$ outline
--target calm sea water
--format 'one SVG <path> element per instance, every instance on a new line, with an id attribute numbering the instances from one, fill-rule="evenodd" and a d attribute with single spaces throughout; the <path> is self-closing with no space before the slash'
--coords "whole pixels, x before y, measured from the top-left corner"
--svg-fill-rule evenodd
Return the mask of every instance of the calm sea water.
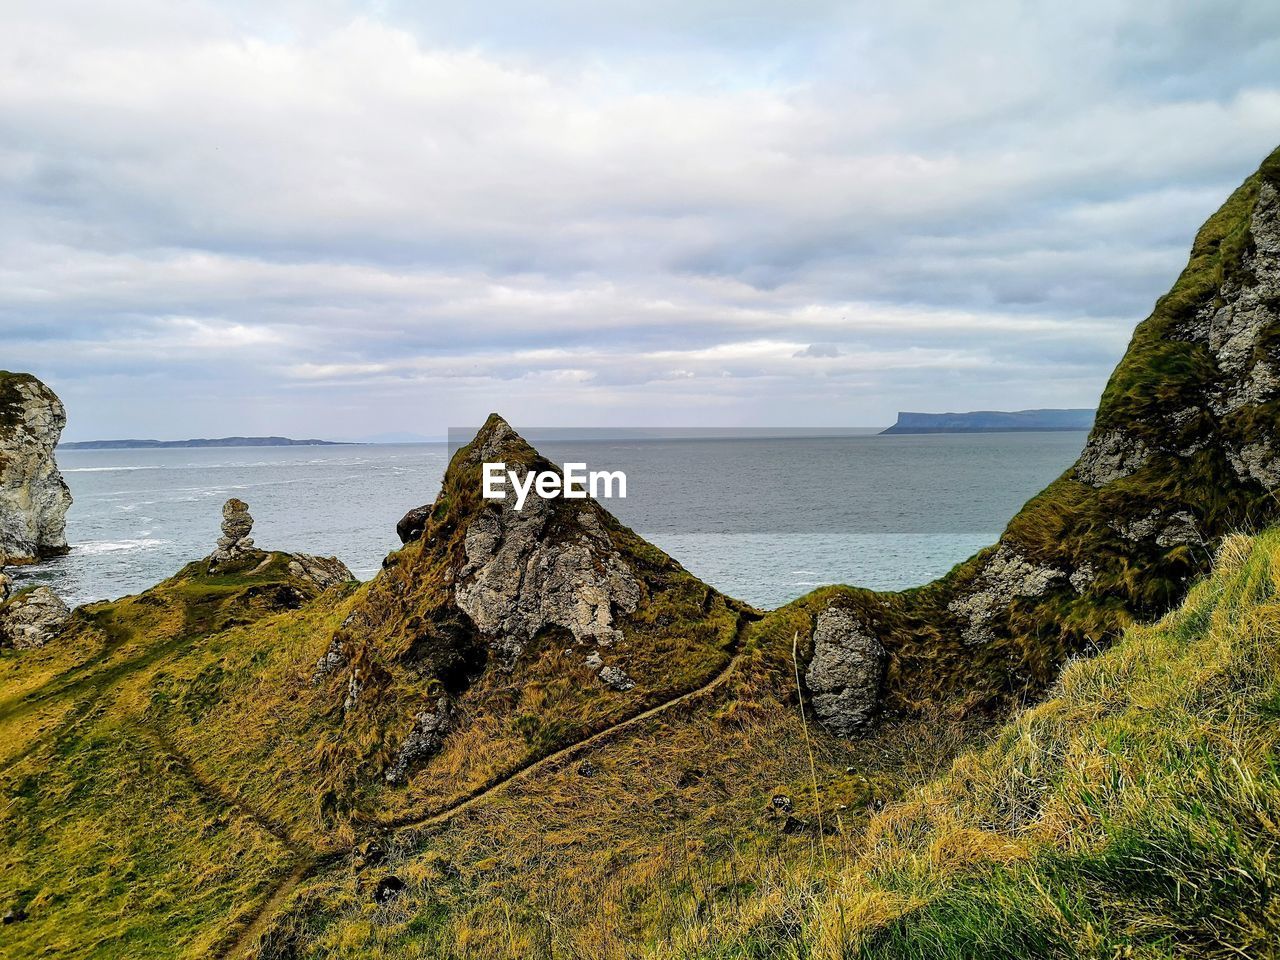
<path id="1" fill-rule="evenodd" d="M 606 501 L 609 509 L 696 574 L 727 593 L 765 607 L 778 606 L 822 584 L 849 583 L 885 590 L 926 583 L 995 539 L 1013 512 L 1075 460 L 1085 440 L 1081 432 L 697 441 L 637 440 L 575 444 L 538 443 L 554 461 L 583 460 L 593 469 L 623 469 L 628 475 L 628 499 Z M 375 575 L 385 554 L 399 545 L 393 526 L 406 509 L 433 500 L 447 462 L 448 447 L 442 443 L 313 447 L 92 451 L 59 451 L 59 462 L 76 501 L 68 516 L 69 555 L 35 567 L 10 569 L 21 582 L 47 582 L 72 604 L 136 593 L 210 552 L 218 535 L 222 503 L 233 495 L 248 502 L 256 522 L 253 534 L 259 547 L 339 556 L 362 580 Z"/>

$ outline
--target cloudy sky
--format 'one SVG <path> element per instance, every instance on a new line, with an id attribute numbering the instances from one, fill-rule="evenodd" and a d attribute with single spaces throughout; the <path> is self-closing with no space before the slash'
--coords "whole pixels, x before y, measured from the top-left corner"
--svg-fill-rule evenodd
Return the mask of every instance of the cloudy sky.
<path id="1" fill-rule="evenodd" d="M 348 438 L 401 432 L 433 436 L 499 409 L 518 425 L 879 425 L 897 411 L 1092 405 L 1136 323 L 1180 270 L 1196 227 L 1280 139 L 1280 3 L 1258 2 L 828 3 L 821 0 L 542 0 L 538 3 L 246 2 L 0 0 L 0 367 L 35 371 L 64 396 L 72 418 L 65 439 L 276 433 Z"/>

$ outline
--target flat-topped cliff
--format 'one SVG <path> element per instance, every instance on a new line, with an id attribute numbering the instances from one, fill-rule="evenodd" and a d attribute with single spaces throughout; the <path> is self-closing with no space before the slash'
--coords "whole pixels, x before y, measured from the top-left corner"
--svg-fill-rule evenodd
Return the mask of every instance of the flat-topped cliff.
<path id="1" fill-rule="evenodd" d="M 1043 431 L 1088 431 L 1094 422 L 1094 410 L 1086 408 L 1066 409 L 1034 409 L 1015 411 L 984 411 L 929 413 L 900 411 L 895 424 L 881 432 L 887 435 L 899 434 Z"/>

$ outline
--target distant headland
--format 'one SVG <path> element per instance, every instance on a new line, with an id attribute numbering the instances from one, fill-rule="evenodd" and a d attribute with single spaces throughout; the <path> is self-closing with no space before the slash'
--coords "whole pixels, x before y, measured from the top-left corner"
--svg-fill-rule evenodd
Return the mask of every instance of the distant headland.
<path id="1" fill-rule="evenodd" d="M 961 413 L 935 413 L 899 412 L 897 422 L 881 434 L 959 433 L 1035 431 L 1088 431 L 1092 427 L 1095 411 L 1091 409 L 1034 409 L 1018 411 L 977 411 Z"/>
<path id="2" fill-rule="evenodd" d="M 163 441 L 148 439 L 94 440 L 61 443 L 58 449 L 79 450 L 108 449 L 199 448 L 224 447 L 263 447 L 349 445 L 345 442 L 314 439 L 294 439 L 276 436 L 263 437 L 233 437 Z"/>

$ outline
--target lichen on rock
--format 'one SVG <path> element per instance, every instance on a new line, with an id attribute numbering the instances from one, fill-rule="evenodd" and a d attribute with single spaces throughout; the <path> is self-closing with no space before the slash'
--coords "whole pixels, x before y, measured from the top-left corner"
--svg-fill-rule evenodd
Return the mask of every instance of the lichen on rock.
<path id="1" fill-rule="evenodd" d="M 1094 487 L 1100 487 L 1133 474 L 1147 462 L 1150 452 L 1144 440 L 1116 429 L 1091 435 L 1075 467 L 1077 479 Z"/>
<path id="2" fill-rule="evenodd" d="M 619 692 L 625 692 L 634 688 L 636 684 L 624 670 L 614 665 L 606 665 L 599 672 L 597 676 L 601 683 L 613 690 Z"/>
<path id="3" fill-rule="evenodd" d="M 1086 561 L 1070 574 L 1068 579 L 1072 587 L 1076 592 L 1081 594 L 1085 593 L 1094 582 L 1097 576 L 1097 572 L 1093 563 Z"/>
<path id="4" fill-rule="evenodd" d="M 976 577 L 977 589 L 957 597 L 950 602 L 948 610 L 965 620 L 961 638 L 966 645 L 975 645 L 992 641 L 995 637 L 992 627 L 993 622 L 1015 599 L 1039 597 L 1048 592 L 1055 582 L 1067 576 L 1062 570 L 1034 563 L 1024 557 L 1010 544 L 1002 543 Z"/>
<path id="5" fill-rule="evenodd" d="M 1218 296 L 1205 308 L 1210 314 L 1202 328 L 1202 335 L 1223 375 L 1213 390 L 1210 405 L 1216 415 L 1221 416 L 1274 399 L 1280 391 L 1280 357 L 1266 335 L 1280 322 L 1280 193 L 1274 184 L 1263 182 L 1249 222 L 1253 248 L 1246 256 L 1239 275 L 1225 280 Z"/>
<path id="6" fill-rule="evenodd" d="M 447 696 L 441 696 L 436 702 L 434 709 L 419 712 L 414 716 L 411 731 L 401 742 L 394 759 L 384 773 L 384 780 L 389 784 L 396 785 L 404 783 L 413 767 L 434 755 L 439 749 L 451 726 L 452 706 Z"/>
<path id="7" fill-rule="evenodd" d="M 1259 436 L 1252 441 L 1243 445 L 1237 450 L 1229 450 L 1227 456 L 1232 467 L 1241 479 L 1256 481 L 1270 491 L 1280 486 L 1280 455 L 1271 436 Z"/>
<path id="8" fill-rule="evenodd" d="M 885 651 L 879 640 L 850 611 L 833 607 L 825 610 L 818 616 L 812 638 L 813 652 L 805 673 L 805 680 L 813 712 L 823 725 L 837 735 L 852 736 L 865 729 L 872 721 L 879 707 L 879 692 L 885 664 Z"/>
<path id="9" fill-rule="evenodd" d="M 1189 544 L 1200 544 L 1202 541 L 1195 518 L 1190 512 L 1183 510 L 1166 513 L 1157 509 L 1144 516 L 1131 520 L 1116 520 L 1111 526 L 1124 538 L 1131 541 L 1154 540 L 1157 545 L 1167 548 Z"/>
<path id="10" fill-rule="evenodd" d="M 0 607 L 0 646 L 8 646 L 18 650 L 41 647 L 60 632 L 70 618 L 71 612 L 65 603 L 47 586 L 41 586 L 20 593 Z"/>
<path id="11" fill-rule="evenodd" d="M 456 605 L 468 616 L 501 659 L 508 663 L 520 655 L 526 644 L 542 630 L 553 625 L 568 631 L 577 643 L 609 646 L 622 638 L 614 622 L 615 612 L 634 612 L 641 598 L 642 587 L 595 514 L 595 505 L 587 501 L 550 501 L 531 491 L 521 510 L 516 509 L 514 492 L 503 500 L 491 501 L 469 521 L 464 538 L 465 560 L 455 583 Z M 475 457 L 502 457 L 503 445 L 494 437 L 515 436 L 504 423 L 481 443 Z M 510 467 L 523 477 L 526 466 L 512 462 Z"/>

